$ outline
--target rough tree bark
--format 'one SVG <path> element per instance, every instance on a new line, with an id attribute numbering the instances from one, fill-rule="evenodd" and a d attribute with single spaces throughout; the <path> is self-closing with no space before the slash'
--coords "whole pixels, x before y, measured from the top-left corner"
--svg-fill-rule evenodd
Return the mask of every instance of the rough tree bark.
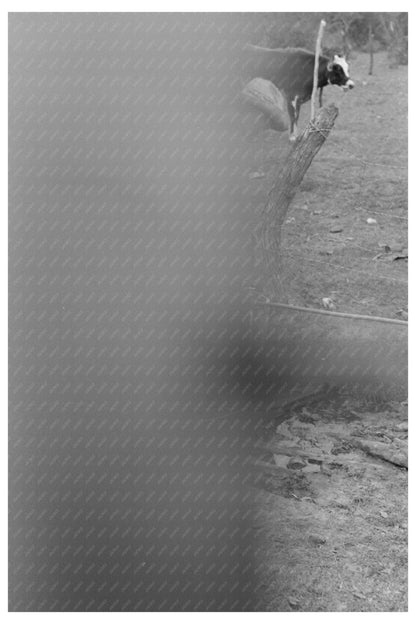
<path id="1" fill-rule="evenodd" d="M 333 126 L 339 110 L 333 103 L 323 108 L 319 109 L 317 116 L 310 122 L 294 145 L 285 164 L 276 179 L 270 192 L 269 197 L 264 209 L 261 233 L 261 241 L 265 280 L 264 287 L 264 294 L 272 299 L 276 298 L 281 290 L 279 277 L 280 269 L 280 258 L 281 230 L 291 203 L 312 161 L 322 146 Z"/>

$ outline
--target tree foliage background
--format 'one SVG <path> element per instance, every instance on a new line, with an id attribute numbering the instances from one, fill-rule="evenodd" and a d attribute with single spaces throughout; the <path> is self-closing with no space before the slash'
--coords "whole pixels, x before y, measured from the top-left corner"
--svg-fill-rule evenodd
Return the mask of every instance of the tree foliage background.
<path id="1" fill-rule="evenodd" d="M 407 64 L 408 14 L 403 12 L 391 12 L 387 13 L 379 12 L 354 12 L 306 13 L 264 13 L 259 15 L 256 31 L 256 41 L 252 42 L 269 47 L 282 47 L 295 46 L 314 50 L 320 20 L 325 19 L 327 23 L 324 39 L 324 52 L 329 53 L 336 51 L 349 55 L 355 50 L 364 51 L 369 51 L 371 34 L 374 51 L 387 50 L 391 64 Z"/>

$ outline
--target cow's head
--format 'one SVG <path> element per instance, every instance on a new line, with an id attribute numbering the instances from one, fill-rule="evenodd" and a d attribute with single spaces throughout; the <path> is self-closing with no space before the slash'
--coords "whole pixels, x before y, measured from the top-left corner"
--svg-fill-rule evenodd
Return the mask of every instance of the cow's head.
<path id="1" fill-rule="evenodd" d="M 349 74 L 349 67 L 345 57 L 341 55 L 339 56 L 335 54 L 333 59 L 328 65 L 328 83 L 336 85 L 341 86 L 345 91 L 354 87 L 354 82 L 350 79 Z"/>

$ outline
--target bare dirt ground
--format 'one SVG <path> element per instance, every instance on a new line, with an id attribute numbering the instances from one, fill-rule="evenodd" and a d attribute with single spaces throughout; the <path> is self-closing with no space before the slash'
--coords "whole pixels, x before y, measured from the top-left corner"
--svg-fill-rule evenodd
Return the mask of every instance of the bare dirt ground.
<path id="1" fill-rule="evenodd" d="M 257 564 L 259 572 L 259 610 L 267 611 L 405 611 L 407 607 L 407 420 L 405 404 L 395 403 L 366 407 L 362 401 L 339 397 L 331 401 L 326 400 L 314 406 L 293 408 L 289 417 L 264 444 L 259 445 L 257 461 L 263 482 L 256 499 Z"/>
<path id="2" fill-rule="evenodd" d="M 304 352 L 305 370 L 322 372 L 320 380 L 335 381 L 338 391 L 315 402 L 307 398 L 281 411 L 279 423 L 259 444 L 256 459 L 261 478 L 257 494 L 255 530 L 258 544 L 259 611 L 405 611 L 407 607 L 407 327 L 395 326 L 309 316 L 301 319 L 294 314 L 290 321 L 301 344 L 314 346 Z M 324 104 L 334 101 L 341 109 L 334 128 L 309 170 L 288 213 L 283 233 L 282 258 L 282 300 L 297 305 L 322 308 L 322 298 L 330 297 L 335 310 L 407 320 L 407 66 L 389 70 L 385 53 L 376 54 L 374 76 L 368 76 L 368 56 L 357 53 L 351 62 L 351 74 L 357 86 L 347 95 L 334 87 L 324 90 Z M 260 212 L 276 170 L 291 148 L 286 135 L 267 131 L 253 139 L 255 158 L 250 178 L 255 206 Z M 346 379 L 366 380 L 357 394 L 341 387 Z M 309 106 L 303 106 L 301 127 L 308 122 Z M 382 399 L 378 391 L 384 387 L 386 391 Z"/>
<path id="3" fill-rule="evenodd" d="M 358 54 L 351 61 L 351 71 L 356 87 L 346 94 L 340 88 L 328 86 L 324 91 L 324 105 L 334 101 L 340 110 L 334 128 L 306 174 L 288 214 L 282 235 L 282 294 L 289 303 L 322 307 L 323 297 L 330 297 L 337 311 L 386 316 L 393 318 L 407 318 L 407 66 L 388 69 L 386 53 L 376 55 L 374 75 L 368 76 L 368 55 Z M 254 205 L 261 211 L 276 170 L 286 158 L 291 146 L 285 133 L 266 131 L 253 136 L 254 160 L 251 181 Z M 303 128 L 309 120 L 310 108 L 308 104 L 302 107 L 299 129 Z M 369 225 L 366 219 L 373 219 L 377 222 Z"/>

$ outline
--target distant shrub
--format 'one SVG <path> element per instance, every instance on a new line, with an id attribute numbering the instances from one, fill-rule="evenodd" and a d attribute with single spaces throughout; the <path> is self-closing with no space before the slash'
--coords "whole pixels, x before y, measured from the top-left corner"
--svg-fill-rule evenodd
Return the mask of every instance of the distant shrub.
<path id="1" fill-rule="evenodd" d="M 312 50 L 314 49 L 320 20 L 319 14 L 313 13 L 281 13 L 277 14 L 269 14 L 265 28 L 264 45 L 271 48 L 282 47 L 300 47 Z"/>

